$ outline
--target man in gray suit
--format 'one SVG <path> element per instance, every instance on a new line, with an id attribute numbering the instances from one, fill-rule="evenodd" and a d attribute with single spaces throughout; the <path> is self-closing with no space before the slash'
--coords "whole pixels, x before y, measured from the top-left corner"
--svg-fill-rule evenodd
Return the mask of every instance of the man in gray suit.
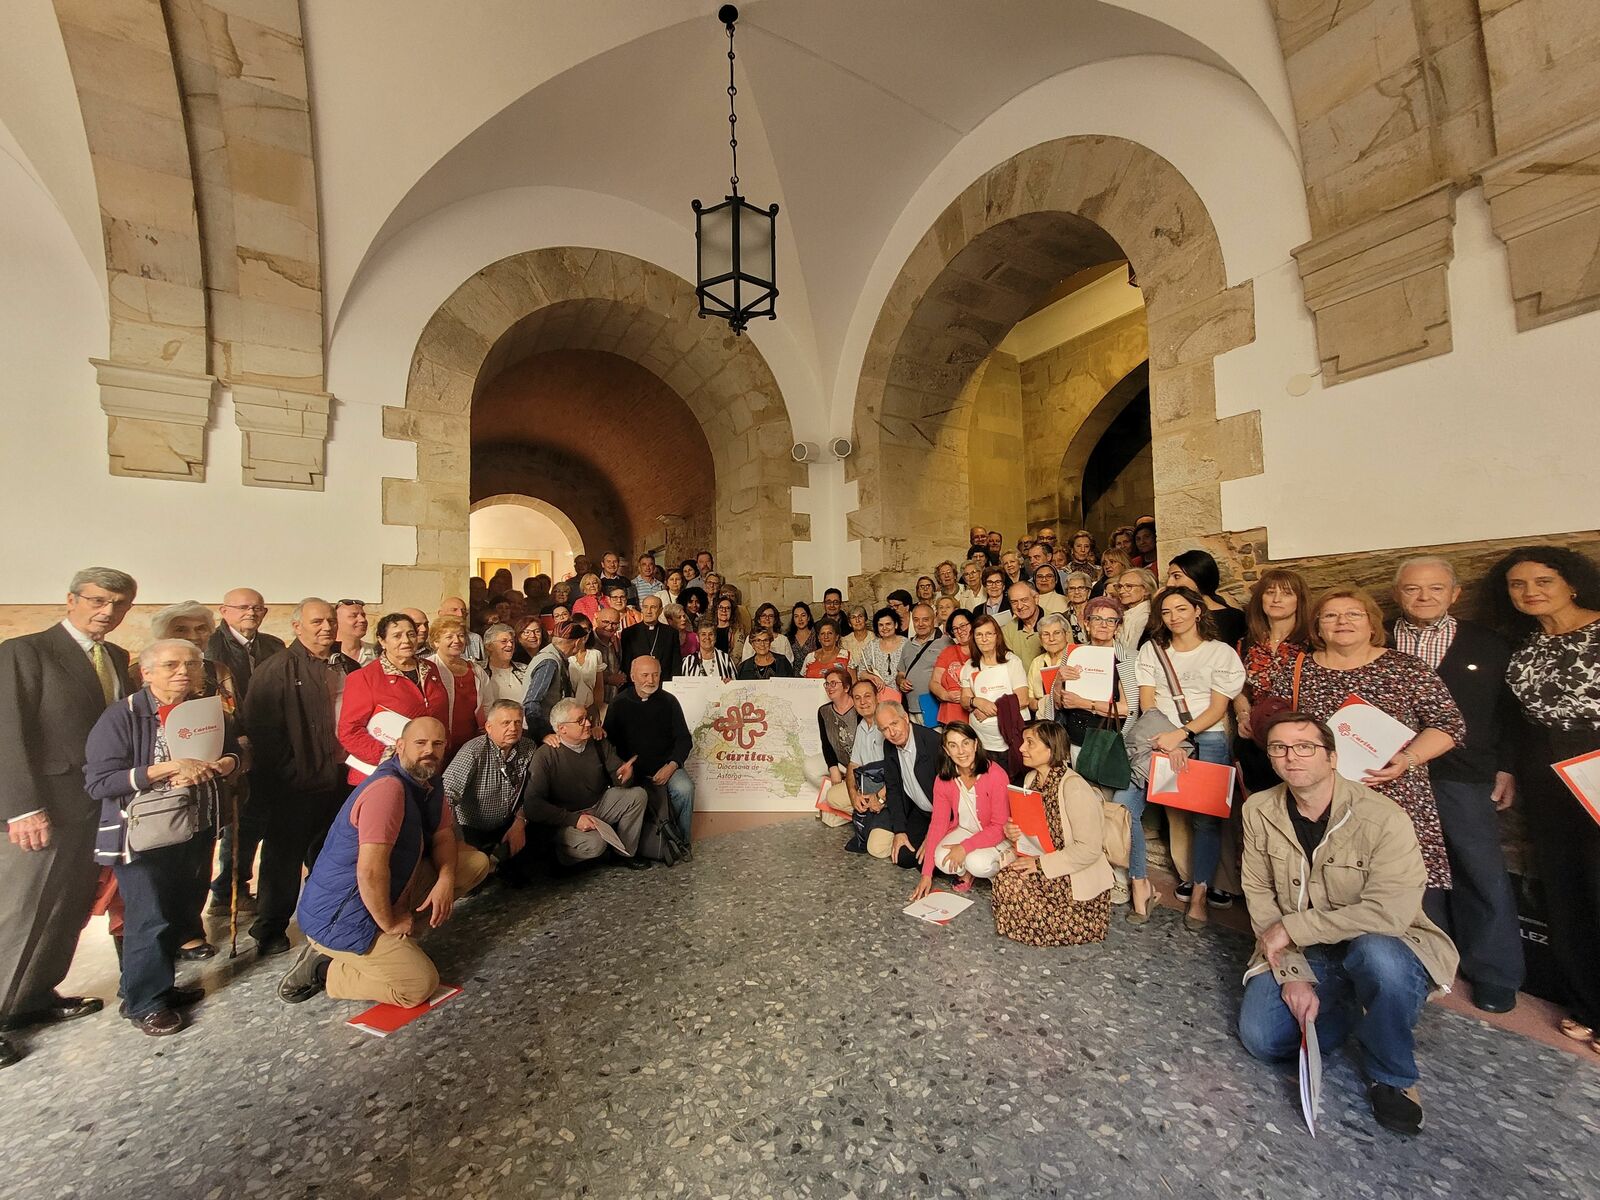
<path id="1" fill-rule="evenodd" d="M 134 601 L 137 583 L 123 571 L 93 566 L 77 572 L 69 585 L 65 620 L 45 630 L 0 642 L 0 818 L 6 822 L 8 837 L 0 843 L 0 1032 L 84 1017 L 102 1009 L 99 998 L 63 997 L 54 990 L 66 976 L 93 900 L 99 872 L 93 857 L 100 806 L 86 796 L 83 773 L 87 735 L 106 708 L 128 694 L 128 652 L 104 640 L 123 621 Z M 22 1054 L 0 1035 L 0 1068 L 17 1062 Z"/>

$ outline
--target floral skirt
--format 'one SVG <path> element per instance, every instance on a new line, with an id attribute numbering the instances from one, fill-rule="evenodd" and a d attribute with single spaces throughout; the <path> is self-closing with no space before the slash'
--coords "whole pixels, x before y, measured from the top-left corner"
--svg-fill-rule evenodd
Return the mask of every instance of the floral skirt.
<path id="1" fill-rule="evenodd" d="M 1074 901 L 1069 876 L 1052 879 L 1036 873 L 1026 875 L 1012 870 L 1001 870 L 991 882 L 996 933 L 1021 943 L 1038 947 L 1087 944 L 1103 941 L 1108 933 L 1111 906 L 1109 891 L 1087 901 Z"/>

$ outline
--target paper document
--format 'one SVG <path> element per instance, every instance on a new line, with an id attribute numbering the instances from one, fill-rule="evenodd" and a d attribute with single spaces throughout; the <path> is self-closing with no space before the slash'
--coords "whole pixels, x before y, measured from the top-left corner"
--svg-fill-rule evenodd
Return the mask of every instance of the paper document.
<path id="1" fill-rule="evenodd" d="M 1077 680 L 1063 680 L 1063 687 L 1066 691 L 1093 702 L 1107 703 L 1112 699 L 1115 667 L 1115 651 L 1113 647 L 1076 645 L 1068 650 L 1066 665 L 1080 668 L 1081 674 Z"/>
<path id="2" fill-rule="evenodd" d="M 460 994 L 463 989 L 456 985 L 441 984 L 424 1004 L 410 1008 L 389 1004 L 378 1004 L 350 1018 L 347 1024 L 380 1038 L 386 1037 L 448 1000 Z"/>
<path id="3" fill-rule="evenodd" d="M 973 902 L 970 898 L 949 892 L 936 891 L 921 899 L 910 904 L 903 909 L 904 913 L 930 923 L 944 925 L 969 907 Z"/>
<path id="4" fill-rule="evenodd" d="M 169 752 L 174 759 L 183 758 L 212 762 L 221 757 L 224 743 L 224 711 L 220 695 L 184 701 L 174 706 L 168 714 L 163 725 L 163 733 Z"/>
<path id="5" fill-rule="evenodd" d="M 1320 1101 L 1322 1082 L 1322 1070 L 1319 1044 L 1314 1020 L 1304 1027 L 1299 1055 L 1299 1083 L 1302 1112 L 1308 1129 L 1312 1136 L 1316 1136 L 1316 1123 L 1320 1110 Z"/>
<path id="6" fill-rule="evenodd" d="M 597 831 L 605 842 L 619 854 L 625 857 L 632 857 L 632 853 L 627 850 L 612 826 L 589 813 L 595 825 Z"/>
<path id="7" fill-rule="evenodd" d="M 1377 707 L 1352 694 L 1333 715 L 1330 724 L 1335 734 L 1338 759 L 1337 771 L 1343 778 L 1360 783 L 1366 773 L 1386 766 L 1400 750 L 1416 736 L 1415 732 Z"/>
<path id="8" fill-rule="evenodd" d="M 377 741 L 391 748 L 402 736 L 404 728 L 412 718 L 380 707 L 376 710 L 366 726 L 366 732 Z M 346 757 L 344 764 L 366 775 L 372 774 L 377 764 L 363 761 L 352 754 Z"/>
<path id="9" fill-rule="evenodd" d="M 1553 764 L 1553 768 L 1594 820 L 1600 824 L 1600 751 L 1595 751 Z"/>
<path id="10" fill-rule="evenodd" d="M 1038 857 L 1054 852 L 1056 848 L 1050 835 L 1042 793 L 1010 784 L 1008 791 L 1011 821 L 1019 826 L 1023 834 L 1016 843 L 1016 850 L 1019 855 Z"/>

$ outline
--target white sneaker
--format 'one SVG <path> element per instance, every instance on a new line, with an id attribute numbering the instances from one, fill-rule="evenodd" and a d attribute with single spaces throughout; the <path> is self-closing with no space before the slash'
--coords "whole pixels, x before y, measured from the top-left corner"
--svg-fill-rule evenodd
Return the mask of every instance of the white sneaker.
<path id="1" fill-rule="evenodd" d="M 1127 868 L 1113 867 L 1114 881 L 1111 891 L 1112 904 L 1119 906 L 1129 904 L 1131 900 L 1131 893 Z"/>

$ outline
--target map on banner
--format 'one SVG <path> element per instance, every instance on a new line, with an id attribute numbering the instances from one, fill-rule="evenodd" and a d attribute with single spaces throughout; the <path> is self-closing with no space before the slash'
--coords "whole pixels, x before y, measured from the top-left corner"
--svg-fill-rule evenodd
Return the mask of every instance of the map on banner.
<path id="1" fill-rule="evenodd" d="M 821 680 L 797 679 L 722 682 L 714 679 L 688 678 L 669 681 L 663 687 L 678 699 L 695 744 L 686 768 L 696 787 L 696 808 L 703 811 L 805 811 L 813 809 L 824 769 L 817 711 L 826 698 Z"/>

